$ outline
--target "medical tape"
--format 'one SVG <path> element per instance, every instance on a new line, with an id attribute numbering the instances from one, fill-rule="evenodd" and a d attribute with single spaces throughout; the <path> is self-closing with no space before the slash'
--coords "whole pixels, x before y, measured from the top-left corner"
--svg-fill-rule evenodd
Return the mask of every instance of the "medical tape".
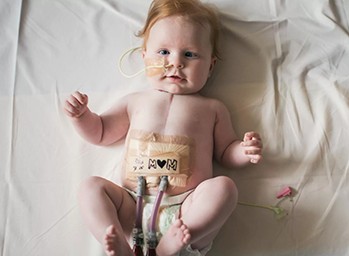
<path id="1" fill-rule="evenodd" d="M 130 55 L 137 51 L 141 49 L 141 47 L 137 47 L 129 50 L 122 54 L 119 60 L 118 67 L 120 72 L 124 77 L 128 78 L 132 78 L 137 76 L 144 72 L 145 72 L 146 76 L 150 77 L 152 76 L 164 74 L 171 65 L 166 64 L 165 59 L 164 57 L 144 58 L 145 67 L 136 72 L 132 74 L 126 74 L 123 69 L 123 64 L 124 60 L 127 55 Z"/>
<path id="2" fill-rule="evenodd" d="M 184 186 L 187 184 L 187 180 L 191 173 L 191 159 L 194 148 L 194 144 L 191 138 L 183 136 L 165 135 L 134 130 L 130 132 L 128 139 L 125 160 L 126 177 L 131 180 L 136 180 L 138 176 L 145 176 L 148 186 L 158 186 L 161 176 L 169 176 L 169 184 L 175 186 Z"/>

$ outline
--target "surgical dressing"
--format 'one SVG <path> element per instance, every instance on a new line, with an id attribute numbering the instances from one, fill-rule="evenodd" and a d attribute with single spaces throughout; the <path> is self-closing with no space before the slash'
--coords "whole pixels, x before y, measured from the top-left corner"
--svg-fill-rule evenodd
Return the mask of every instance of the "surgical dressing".
<path id="1" fill-rule="evenodd" d="M 152 58 L 145 58 L 144 61 L 145 67 L 132 74 L 126 74 L 123 69 L 123 64 L 124 60 L 127 55 L 130 55 L 139 50 L 141 50 L 141 47 L 137 47 L 131 49 L 127 51 L 123 54 L 122 55 L 119 60 L 118 67 L 121 74 L 127 78 L 132 78 L 137 76 L 144 72 L 145 72 L 146 76 L 150 77 L 152 76 L 164 74 L 167 70 L 168 68 L 172 66 L 167 63 L 164 57 L 160 57 L 156 56 Z"/>
<path id="2" fill-rule="evenodd" d="M 125 157 L 126 178 L 136 181 L 138 176 L 144 176 L 148 186 L 158 186 L 161 176 L 169 176 L 169 184 L 175 186 L 185 186 L 191 170 L 191 159 L 193 154 L 194 146 L 193 140 L 185 136 L 165 135 L 156 133 L 133 130 L 129 132 Z"/>

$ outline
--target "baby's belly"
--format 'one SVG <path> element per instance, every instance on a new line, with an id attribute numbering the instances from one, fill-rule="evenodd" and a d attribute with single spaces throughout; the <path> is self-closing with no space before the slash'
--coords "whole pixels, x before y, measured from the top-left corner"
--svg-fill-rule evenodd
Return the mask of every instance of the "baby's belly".
<path id="1" fill-rule="evenodd" d="M 147 132 L 136 130 L 132 130 L 128 135 L 126 143 L 126 149 L 123 167 L 123 171 L 126 175 L 123 184 L 126 188 L 136 191 L 138 177 L 141 176 L 145 178 L 147 184 L 146 189 L 147 194 L 155 194 L 157 193 L 161 177 L 166 175 L 168 178 L 166 193 L 171 194 L 179 194 L 189 190 L 195 187 L 204 180 L 212 177 L 211 164 L 206 164 L 205 167 L 201 166 L 203 161 L 201 158 L 199 162 L 195 154 L 198 152 L 196 148 L 195 141 L 191 138 L 179 135 L 166 135 L 157 133 Z M 200 166 L 204 168 L 197 168 Z"/>

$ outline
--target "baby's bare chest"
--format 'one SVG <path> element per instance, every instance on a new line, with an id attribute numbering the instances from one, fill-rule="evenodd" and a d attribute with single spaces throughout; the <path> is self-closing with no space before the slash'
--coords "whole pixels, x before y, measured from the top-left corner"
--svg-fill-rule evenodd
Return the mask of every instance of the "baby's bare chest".
<path id="1" fill-rule="evenodd" d="M 162 132 L 164 131 L 172 133 L 185 134 L 192 133 L 196 131 L 208 129 L 213 126 L 215 119 L 215 112 L 209 105 L 204 102 L 190 98 L 181 98 L 179 99 L 173 98 L 171 99 L 165 99 L 153 100 L 143 104 L 137 103 L 132 109 L 131 118 L 130 122 L 132 127 L 136 129 L 144 129 L 158 132 Z"/>

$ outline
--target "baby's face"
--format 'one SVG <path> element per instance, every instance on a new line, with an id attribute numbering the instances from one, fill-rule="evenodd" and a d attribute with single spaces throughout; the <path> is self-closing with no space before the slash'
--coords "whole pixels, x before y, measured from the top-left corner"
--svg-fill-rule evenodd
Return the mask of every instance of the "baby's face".
<path id="1" fill-rule="evenodd" d="M 143 53 L 146 65 L 150 63 L 165 63 L 166 69 L 158 69 L 160 72 L 152 72 L 153 75 L 148 76 L 148 80 L 155 89 L 166 91 L 175 94 L 188 94 L 195 93 L 201 90 L 205 84 L 214 66 L 215 59 L 212 55 L 212 46 L 210 40 L 210 30 L 209 26 L 205 26 L 189 21 L 187 18 L 179 16 L 171 16 L 160 20 L 155 23 L 151 29 L 146 44 L 146 48 Z"/>

